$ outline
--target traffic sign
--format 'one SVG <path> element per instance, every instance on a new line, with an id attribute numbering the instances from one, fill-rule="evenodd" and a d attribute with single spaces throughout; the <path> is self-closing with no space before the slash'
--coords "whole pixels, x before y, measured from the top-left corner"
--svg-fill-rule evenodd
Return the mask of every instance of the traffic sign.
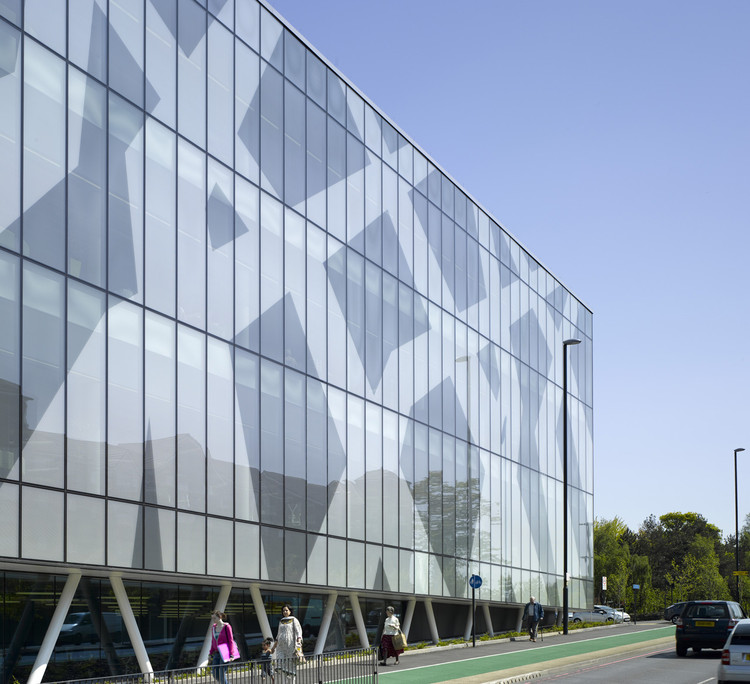
<path id="1" fill-rule="evenodd" d="M 640 585 L 638 584 L 633 584 L 632 586 L 633 590 L 638 590 L 640 589 Z"/>
<path id="2" fill-rule="evenodd" d="M 482 583 L 482 579 L 480 576 L 476 575 L 472 575 L 469 580 L 469 584 L 473 589 L 477 589 L 481 587 Z"/>

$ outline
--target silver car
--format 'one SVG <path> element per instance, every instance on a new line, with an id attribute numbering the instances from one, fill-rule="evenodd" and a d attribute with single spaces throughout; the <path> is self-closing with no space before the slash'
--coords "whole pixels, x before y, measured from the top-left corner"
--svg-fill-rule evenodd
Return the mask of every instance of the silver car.
<path id="1" fill-rule="evenodd" d="M 597 609 L 602 609 L 610 611 L 614 614 L 614 622 L 629 622 L 631 619 L 630 615 L 622 609 L 619 609 L 612 607 L 604 605 L 595 605 L 594 608 Z"/>
<path id="2" fill-rule="evenodd" d="M 750 682 L 750 619 L 740 619 L 729 635 L 722 651 L 722 656 L 717 675 L 718 684 L 725 682 Z"/>
<path id="3" fill-rule="evenodd" d="M 621 620 L 613 609 L 602 607 L 594 607 L 593 609 L 582 611 L 575 611 L 572 616 L 572 621 L 575 623 L 588 622 L 611 623 L 618 622 Z"/>

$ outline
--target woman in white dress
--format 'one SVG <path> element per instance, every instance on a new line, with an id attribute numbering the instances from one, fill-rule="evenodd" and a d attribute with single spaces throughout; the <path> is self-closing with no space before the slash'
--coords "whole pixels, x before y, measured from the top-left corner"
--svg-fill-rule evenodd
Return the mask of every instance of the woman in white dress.
<path id="1" fill-rule="evenodd" d="M 276 653 L 276 669 L 295 678 L 297 661 L 302 657 L 302 631 L 300 623 L 293 615 L 291 604 L 285 604 L 282 608 L 282 617 L 279 624 L 276 640 L 272 651 Z"/>

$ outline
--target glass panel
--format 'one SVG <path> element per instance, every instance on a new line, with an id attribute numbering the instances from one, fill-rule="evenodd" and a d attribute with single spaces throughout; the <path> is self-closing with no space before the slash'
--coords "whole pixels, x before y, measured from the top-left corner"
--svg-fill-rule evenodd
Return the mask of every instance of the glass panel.
<path id="1" fill-rule="evenodd" d="M 104 525 L 105 519 L 105 500 L 68 494 L 67 499 L 67 561 L 71 563 L 83 563 L 101 565 L 105 563 L 104 549 L 105 531 Z"/>
<path id="2" fill-rule="evenodd" d="M 364 258 L 348 249 L 347 268 L 347 294 L 346 298 L 347 328 L 349 334 L 347 338 L 347 353 L 348 389 L 359 395 L 363 395 L 365 382 L 364 365 L 362 360 L 365 356 L 365 295 L 364 270 Z"/>
<path id="3" fill-rule="evenodd" d="M 106 205 L 105 185 L 107 176 L 106 169 L 107 142 L 106 137 L 106 90 L 71 67 L 69 71 L 68 91 L 69 96 L 68 141 L 68 272 L 72 275 L 100 286 L 105 283 Z"/>
<path id="4" fill-rule="evenodd" d="M 21 169 L 20 165 L 21 149 L 21 34 L 4 22 L 0 22 L 0 42 L 3 46 L 0 67 L 4 76 L 0 80 L 0 177 L 4 178 L 0 186 L 0 246 L 17 251 L 19 247 L 20 227 Z"/>
<path id="5" fill-rule="evenodd" d="M 175 511 L 145 507 L 144 527 L 145 531 L 144 548 L 145 569 L 174 571 L 175 567 Z M 204 545 L 204 537 L 194 540 L 196 544 Z M 147 635 L 142 632 L 143 636 L 147 639 Z"/>
<path id="6" fill-rule="evenodd" d="M 260 30 L 259 19 L 259 3 L 241 1 L 236 3 L 236 31 L 237 35 L 257 52 L 259 49 L 259 34 Z"/>
<path id="7" fill-rule="evenodd" d="M 365 179 L 365 150 L 364 145 L 349 133 L 347 137 L 347 159 L 346 182 L 347 238 L 350 243 L 365 229 L 364 193 Z"/>
<path id="8" fill-rule="evenodd" d="M 374 151 L 377 156 L 380 157 L 382 144 L 381 121 L 381 117 L 369 104 L 365 103 L 365 140 L 367 147 Z"/>
<path id="9" fill-rule="evenodd" d="M 328 482 L 328 533 L 344 537 L 347 531 L 346 520 L 347 505 L 346 490 L 346 429 L 347 425 L 346 406 L 346 396 L 342 391 L 328 387 L 328 466 L 327 470 Z M 337 561 L 340 565 L 341 555 Z M 329 553 L 332 548 L 329 544 Z M 346 582 L 341 582 L 342 587 Z"/>
<path id="10" fill-rule="evenodd" d="M 285 509 L 285 527 L 305 529 L 306 525 L 306 455 L 305 451 L 306 439 L 305 420 L 306 384 L 304 375 L 287 369 L 285 375 L 284 453 L 285 493 L 284 503 Z M 301 559 L 300 569 L 304 568 L 304 558 Z M 287 540 L 287 551 L 291 548 Z"/>
<path id="11" fill-rule="evenodd" d="M 347 129 L 361 141 L 364 141 L 364 132 L 365 128 L 364 121 L 364 101 L 352 88 L 347 86 L 347 92 L 346 96 L 347 102 Z"/>
<path id="12" fill-rule="evenodd" d="M 108 492 L 112 496 L 137 501 L 141 500 L 143 477 L 143 309 L 110 296 L 108 318 Z"/>
<path id="13" fill-rule="evenodd" d="M 65 371 L 64 347 L 65 331 L 64 304 L 64 278 L 47 270 L 26 262 L 23 273 L 23 364 L 22 368 L 25 421 L 23 455 L 23 477 L 26 481 L 53 486 L 62 487 L 64 480 L 64 393 Z"/>
<path id="14" fill-rule="evenodd" d="M 70 280 L 68 284 L 67 369 L 67 486 L 71 489 L 97 494 L 105 494 L 105 437 L 106 373 L 106 301 L 103 293 Z"/>
<path id="15" fill-rule="evenodd" d="M 107 0 L 79 0 L 79 2 L 68 3 L 68 34 L 69 56 L 71 61 L 103 83 L 106 79 L 107 22 Z"/>
<path id="16" fill-rule="evenodd" d="M 174 317 L 176 285 L 175 281 L 176 215 L 176 136 L 170 131 L 149 117 L 146 123 L 145 208 L 145 273 L 147 306 Z"/>
<path id="17" fill-rule="evenodd" d="M 307 104 L 307 128 L 306 132 L 307 158 L 307 215 L 309 219 L 325 229 L 326 223 L 326 191 L 327 185 L 326 152 L 327 146 L 326 137 L 320 133 L 325 128 L 326 114 L 308 99 Z"/>
<path id="18" fill-rule="evenodd" d="M 328 194 L 327 223 L 329 232 L 341 240 L 346 240 L 346 136 L 344 128 L 336 123 L 333 119 L 329 117 L 328 121 L 327 156 L 327 180 Z"/>
<path id="19" fill-rule="evenodd" d="M 233 475 L 233 407 L 234 399 L 232 346 L 220 341 L 208 337 L 208 402 L 207 406 L 208 500 L 208 513 L 230 517 L 233 513 L 233 499 L 232 495 Z"/>
<path id="20" fill-rule="evenodd" d="M 367 541 L 379 543 L 383 540 L 384 511 L 388 507 L 384 497 L 382 411 L 380 407 L 368 402 L 365 409 L 366 429 L 365 458 L 365 492 L 366 500 L 365 517 L 366 537 Z M 368 560 L 368 587 L 375 588 L 371 582 L 370 565 Z M 368 550 L 368 559 L 371 555 Z"/>
<path id="21" fill-rule="evenodd" d="M 64 531 L 63 527 L 64 515 L 64 495 L 60 492 L 51 491 L 28 486 L 23 486 L 22 491 L 22 508 L 21 557 L 28 559 L 40 559 L 60 562 L 64 560 Z"/>
<path id="22" fill-rule="evenodd" d="M 110 3 L 109 58 L 109 85 L 139 107 L 143 108 L 144 82 L 144 3 L 140 0 L 120 0 Z"/>
<path id="23" fill-rule="evenodd" d="M 172 128 L 176 128 L 177 64 L 176 38 L 177 32 L 177 0 L 162 0 L 158 3 L 146 2 L 146 23 L 147 27 L 145 43 L 146 57 L 146 76 L 149 86 L 146 91 L 146 110 L 152 115 Z"/>
<path id="24" fill-rule="evenodd" d="M 272 579 L 276 581 L 283 576 L 284 568 L 283 533 L 281 530 L 267 527 L 261 527 L 261 571 L 260 575 L 261 579 L 267 580 Z"/>
<path id="25" fill-rule="evenodd" d="M 236 192 L 234 237 L 235 259 L 234 267 L 235 325 L 235 344 L 257 351 L 259 347 L 260 330 L 256 322 L 259 315 L 260 298 L 259 291 L 259 193 L 258 188 L 236 176 Z"/>
<path id="26" fill-rule="evenodd" d="M 20 365 L 21 361 L 20 340 L 20 294 L 19 259 L 0 250 L 0 320 L 4 321 L 0 329 L 0 478 L 18 479 L 20 392 Z"/>
<path id="27" fill-rule="evenodd" d="M 25 0 L 24 7 L 24 28 L 31 35 L 60 54 L 65 55 L 66 41 L 65 31 L 66 23 L 66 14 L 65 0 Z"/>
<path id="28" fill-rule="evenodd" d="M 284 364 L 304 371 L 306 367 L 307 347 L 305 343 L 307 329 L 305 303 L 306 294 L 305 283 L 305 269 L 306 265 L 305 250 L 305 220 L 287 208 L 284 234 L 285 238 L 284 261 L 285 265 L 284 336 Z"/>
<path id="29" fill-rule="evenodd" d="M 288 79 L 304 91 L 305 87 L 305 54 L 307 51 L 304 45 L 293 35 L 288 31 L 285 30 L 284 46 L 285 52 L 285 59 L 284 64 L 285 74 Z"/>
<path id="30" fill-rule="evenodd" d="M 21 25 L 22 13 L 22 0 L 0 0 L 0 16 L 3 16 L 15 24 L 19 26 Z"/>
<path id="31" fill-rule="evenodd" d="M 364 539 L 365 531 L 365 439 L 364 404 L 362 400 L 349 394 L 347 405 L 347 515 L 348 522 L 347 537 L 357 539 Z M 363 567 L 359 581 L 357 586 L 361 586 L 364 580 Z"/>
<path id="32" fill-rule="evenodd" d="M 117 566 L 139 568 L 143 567 L 143 509 L 139 506 L 109 500 L 108 505 L 107 530 L 107 563 L 111 566 Z"/>
<path id="33" fill-rule="evenodd" d="M 206 522 L 203 516 L 179 512 L 177 519 L 177 571 L 201 574 L 205 574 L 206 562 L 205 558 L 206 544 Z"/>
<path id="34" fill-rule="evenodd" d="M 307 94 L 319 105 L 325 108 L 327 100 L 327 90 L 326 86 L 327 78 L 327 68 L 318 57 L 310 52 L 308 52 L 306 69 L 307 73 Z"/>
<path id="35" fill-rule="evenodd" d="M 283 448 L 284 423 L 283 418 L 283 367 L 269 361 L 261 360 L 261 432 L 260 453 L 261 479 L 260 483 L 261 499 L 261 520 L 266 523 L 282 525 L 284 521 L 283 496 L 283 477 L 284 473 Z"/>
<path id="36" fill-rule="evenodd" d="M 235 233 L 234 212 L 233 173 L 228 169 L 210 158 L 208 170 L 208 236 L 209 240 L 208 257 L 207 317 L 208 331 L 224 339 L 231 339 L 233 331 L 233 283 L 234 237 Z"/>
<path id="37" fill-rule="evenodd" d="M 23 171 L 24 251 L 26 255 L 60 270 L 64 270 L 65 219 L 65 109 L 66 72 L 64 62 L 33 41 L 25 41 L 24 60 L 24 165 Z"/>
<path id="38" fill-rule="evenodd" d="M 214 576 L 218 575 L 228 577 L 233 575 L 234 560 L 232 551 L 233 545 L 233 524 L 231 520 L 207 518 L 207 573 Z M 235 638 L 238 646 L 241 641 L 239 629 Z"/>
<path id="39" fill-rule="evenodd" d="M 260 126 L 259 111 L 259 61 L 258 56 L 237 40 L 235 46 L 235 170 L 258 184 L 260 146 L 259 137 Z M 242 2 L 237 6 L 249 6 L 255 4 Z"/>
<path id="40" fill-rule="evenodd" d="M 206 240 L 206 158 L 203 152 L 183 140 L 179 140 L 178 147 L 178 233 L 177 237 L 178 307 L 178 319 L 201 328 L 205 328 Z"/>
<path id="41" fill-rule="evenodd" d="M 178 122 L 179 132 L 201 147 L 205 147 L 206 121 L 206 12 L 193 2 L 182 2 L 178 15 L 178 99 L 177 103 L 179 115 Z"/>
<path id="42" fill-rule="evenodd" d="M 108 283 L 110 291 L 125 297 L 141 300 L 143 269 L 142 259 L 143 245 L 143 220 L 142 216 L 143 198 L 143 113 L 136 109 L 114 94 L 110 94 L 109 111 L 109 240 Z"/>
<path id="43" fill-rule="evenodd" d="M 235 575 L 238 577 L 258 579 L 260 575 L 259 567 L 260 561 L 260 529 L 258 525 L 246 524 L 235 522 Z"/>
<path id="44" fill-rule="evenodd" d="M 18 485 L 3 482 L 0 486 L 0 554 L 7 558 L 16 558 L 19 554 L 19 489 Z"/>
<path id="45" fill-rule="evenodd" d="M 285 144 L 284 149 L 284 191 L 285 203 L 303 214 L 305 210 L 306 187 L 305 182 L 306 159 L 305 146 L 305 118 L 306 100 L 303 93 L 287 82 L 285 86 L 284 119 Z"/>
<path id="46" fill-rule="evenodd" d="M 235 356 L 235 518 L 258 521 L 259 453 L 259 365 L 257 356 L 236 348 Z"/>
<path id="47" fill-rule="evenodd" d="M 263 7 L 261 7 L 261 21 L 260 50 L 261 56 L 277 69 L 282 71 L 284 55 L 283 48 L 283 28 L 280 22 Z"/>
<path id="48" fill-rule="evenodd" d="M 328 113 L 336 119 L 341 125 L 346 125 L 346 98 L 345 85 L 334 72 L 329 70 L 328 73 L 328 92 L 327 105 Z"/>
<path id="49" fill-rule="evenodd" d="M 261 193 L 261 229 L 260 234 L 261 242 L 260 257 L 261 279 L 260 285 L 261 323 L 261 353 L 279 361 L 283 361 L 283 205 L 264 193 Z"/>
<path id="50" fill-rule="evenodd" d="M 178 326 L 177 338 L 178 350 L 177 390 L 178 412 L 177 424 L 178 472 L 178 507 L 198 511 L 205 511 L 206 395 L 206 339 L 203 334 L 183 326 Z"/>
<path id="51" fill-rule="evenodd" d="M 176 343 L 175 322 L 146 311 L 145 330 L 145 414 L 146 446 L 145 501 L 174 507 L 175 501 L 176 374 L 175 365 Z"/>
<path id="52" fill-rule="evenodd" d="M 227 164 L 231 164 L 233 160 L 233 86 L 234 74 L 232 34 L 216 21 L 209 26 L 208 46 L 208 151 Z"/>
<path id="53" fill-rule="evenodd" d="M 327 345 L 326 326 L 319 324 L 326 320 L 326 305 L 327 279 L 325 267 L 326 253 L 326 234 L 312 224 L 308 223 L 307 230 L 307 282 L 305 303 L 307 307 L 306 319 L 317 324 L 306 326 L 307 334 L 307 347 L 312 365 L 307 369 L 309 374 L 325 379 L 327 375 Z"/>
<path id="54" fill-rule="evenodd" d="M 285 536 L 284 569 L 284 579 L 288 582 L 306 582 L 306 561 L 307 557 L 306 546 L 306 535 L 300 532 L 286 531 Z"/>
<path id="55" fill-rule="evenodd" d="M 307 470 L 306 487 L 307 529 L 318 532 L 325 532 L 326 528 L 328 504 L 326 491 L 327 481 L 327 424 L 328 412 L 324 385 L 316 380 L 308 379 L 307 386 L 306 417 L 306 436 L 307 442 L 306 460 Z M 309 582 L 317 582 L 310 577 Z"/>
<path id="56" fill-rule="evenodd" d="M 284 79 L 279 73 L 262 63 L 260 87 L 261 94 L 260 105 L 261 120 L 260 131 L 261 187 L 279 198 L 283 198 L 283 187 L 284 109 L 283 105 Z"/>

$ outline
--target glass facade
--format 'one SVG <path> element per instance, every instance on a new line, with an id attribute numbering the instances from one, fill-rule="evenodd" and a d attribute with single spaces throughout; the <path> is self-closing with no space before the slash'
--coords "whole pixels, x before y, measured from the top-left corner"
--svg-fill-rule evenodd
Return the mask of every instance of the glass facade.
<path id="1" fill-rule="evenodd" d="M 185 641 L 160 664 L 174 668 L 190 659 L 189 639 L 203 637 L 219 584 L 232 585 L 231 611 L 258 632 L 247 587 L 287 586 L 298 606 L 324 605 L 333 590 L 339 594 L 325 648 L 346 646 L 354 591 L 368 626 L 383 603 L 425 597 L 454 607 L 469 597 L 468 575 L 482 575 L 481 599 L 495 606 L 522 604 L 530 592 L 548 606 L 562 603 L 563 339 L 583 341 L 569 350 L 569 504 L 571 607 L 593 602 L 593 315 L 566 288 L 266 5 L 246 0 L 0 0 L 0 575 L 4 584 L 2 647 L 7 677 L 29 659 L 69 570 L 83 573 L 69 613 L 113 614 L 107 572 L 122 575 L 145 643 L 179 634 Z M 99 617 L 95 636 L 115 632 L 100 658 L 112 661 L 123 626 Z M 149 612 L 172 601 L 170 619 L 150 620 Z"/>

